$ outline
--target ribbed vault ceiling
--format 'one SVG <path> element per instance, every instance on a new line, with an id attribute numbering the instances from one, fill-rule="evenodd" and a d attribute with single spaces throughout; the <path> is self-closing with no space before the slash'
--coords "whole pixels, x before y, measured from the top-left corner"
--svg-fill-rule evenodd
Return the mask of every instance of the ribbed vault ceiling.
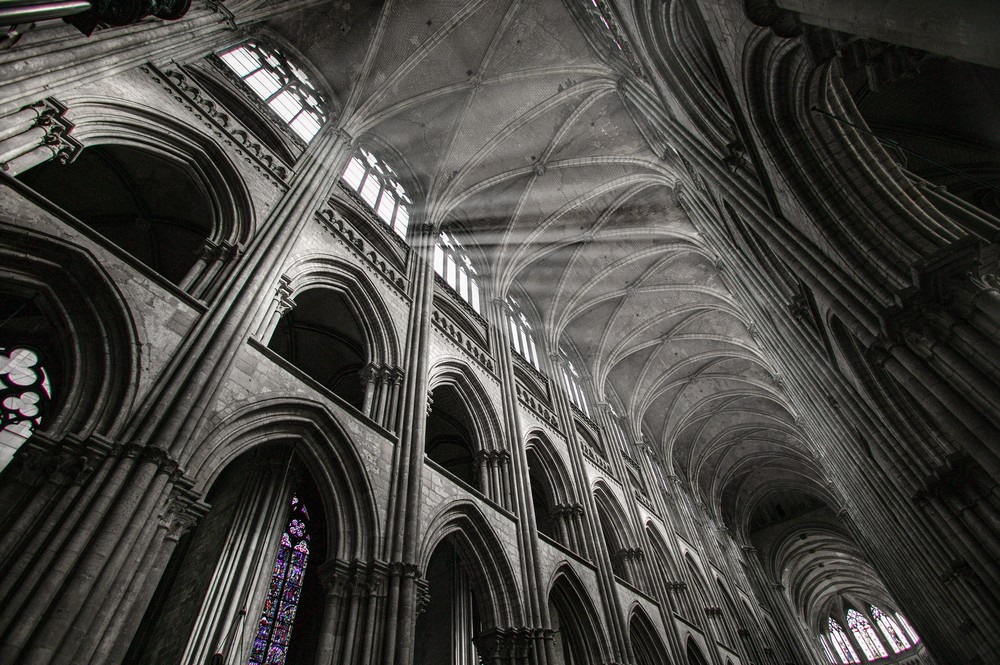
<path id="1" fill-rule="evenodd" d="M 527 294 L 540 318 L 544 344 L 550 352 L 560 345 L 576 347 L 599 400 L 616 395 L 634 431 L 644 433 L 667 465 L 697 489 L 706 503 L 731 525 L 746 525 L 755 506 L 773 488 L 818 483 L 819 474 L 770 367 L 748 332 L 748 321 L 715 269 L 715 260 L 675 198 L 680 172 L 649 149 L 618 93 L 618 79 L 628 73 L 616 59 L 604 59 L 592 44 L 603 36 L 585 32 L 560 0 L 415 0 L 383 6 L 334 3 L 272 23 L 269 27 L 292 42 L 323 74 L 343 107 L 341 123 L 352 135 L 390 145 L 405 160 L 424 222 L 458 225 L 465 244 L 479 253 L 497 291 Z"/>

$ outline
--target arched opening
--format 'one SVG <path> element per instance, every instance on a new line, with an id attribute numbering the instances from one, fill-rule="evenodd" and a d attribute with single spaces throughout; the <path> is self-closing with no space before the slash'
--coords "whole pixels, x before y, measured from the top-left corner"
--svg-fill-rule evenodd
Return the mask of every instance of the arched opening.
<path id="1" fill-rule="evenodd" d="M 549 610 L 554 636 L 554 649 L 557 665 L 589 665 L 602 662 L 602 654 L 597 642 L 598 630 L 594 617 L 593 608 L 585 593 L 567 575 L 561 574 L 549 592 Z"/>
<path id="2" fill-rule="evenodd" d="M 440 542 L 432 555 L 424 577 L 429 599 L 424 610 L 417 618 L 414 647 L 414 665 L 477 665 L 479 661 L 473 640 L 481 633 L 480 615 L 475 594 L 463 561 L 448 538 Z"/>
<path id="3" fill-rule="evenodd" d="M 595 493 L 595 500 L 600 528 L 610 556 L 613 570 L 615 575 L 632 584 L 637 584 L 637 564 L 635 557 L 637 550 L 629 545 L 629 541 L 622 531 L 627 519 L 615 500 L 610 497 L 605 489 L 599 489 Z"/>
<path id="4" fill-rule="evenodd" d="M 222 654 L 221 663 L 306 665 L 314 662 L 325 598 L 317 572 L 328 550 L 324 511 L 318 490 L 303 460 L 286 446 L 270 445 L 245 453 L 228 465 L 213 485 L 206 498 L 210 508 L 195 529 L 180 538 L 124 660 L 137 665 L 163 665 L 181 662 L 205 663 L 216 654 Z"/>
<path id="5" fill-rule="evenodd" d="M 576 424 L 576 430 L 578 435 L 584 444 L 603 458 L 607 459 L 606 453 L 603 447 L 600 443 L 598 437 L 595 436 L 578 422 Z"/>
<path id="6" fill-rule="evenodd" d="M 551 480 L 548 476 L 544 465 L 535 447 L 531 446 L 527 450 L 527 457 L 532 504 L 535 515 L 536 523 L 539 532 L 565 545 L 567 544 L 560 530 L 559 517 L 556 506 L 557 502 Z"/>
<path id="7" fill-rule="evenodd" d="M 20 180 L 57 205 L 70 213 L 105 238 L 174 284 L 181 285 L 194 267 L 214 228 L 216 215 L 207 188 L 188 166 L 160 152 L 127 145 L 97 145 L 83 150 L 73 162 L 67 165 L 52 161 L 40 165 L 18 176 Z"/>
<path id="8" fill-rule="evenodd" d="M 347 300 L 340 292 L 325 288 L 312 288 L 295 295 L 293 307 L 282 316 L 268 344 L 269 348 L 290 362 L 324 387 L 357 409 L 363 409 L 364 391 L 360 374 L 368 356 L 363 329 Z"/>
<path id="9" fill-rule="evenodd" d="M 428 458 L 457 479 L 473 488 L 481 489 L 477 480 L 475 453 L 480 447 L 477 442 L 474 422 L 462 397 L 452 384 L 442 384 L 433 390 L 431 396 L 430 411 L 427 417 L 425 452 Z"/>
<path id="10" fill-rule="evenodd" d="M 708 665 L 708 661 L 702 652 L 700 648 L 693 638 L 689 636 L 686 642 L 686 654 L 689 665 Z"/>
<path id="11" fill-rule="evenodd" d="M 637 609 L 633 613 L 629 625 L 629 638 L 637 665 L 667 665 L 669 661 L 665 648 L 657 634 L 655 627 L 645 613 Z"/>

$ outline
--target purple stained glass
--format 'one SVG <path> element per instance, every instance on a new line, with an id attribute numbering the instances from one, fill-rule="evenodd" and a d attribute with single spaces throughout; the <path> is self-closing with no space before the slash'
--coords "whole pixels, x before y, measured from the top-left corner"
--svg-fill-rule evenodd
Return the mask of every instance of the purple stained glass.
<path id="1" fill-rule="evenodd" d="M 252 645 L 248 665 L 282 665 L 286 657 L 309 553 L 307 528 L 309 516 L 305 506 L 296 496 L 291 498 L 291 518 L 287 529 L 283 534 L 272 572 L 271 580 L 261 613 L 257 636 Z"/>

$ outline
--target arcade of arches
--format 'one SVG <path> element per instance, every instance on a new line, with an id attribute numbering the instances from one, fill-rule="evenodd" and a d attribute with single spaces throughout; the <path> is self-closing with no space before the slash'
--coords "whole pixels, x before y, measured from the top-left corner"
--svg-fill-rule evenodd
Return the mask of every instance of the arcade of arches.
<path id="1" fill-rule="evenodd" d="M 1000 649 L 1000 395 L 1000 87 L 999 18 L 977 2 L 770 0 L 274 0 L 71 2 L 9 1 L 0 17 L 0 302 L 0 661 L 36 665 L 802 665 L 995 663 Z"/>

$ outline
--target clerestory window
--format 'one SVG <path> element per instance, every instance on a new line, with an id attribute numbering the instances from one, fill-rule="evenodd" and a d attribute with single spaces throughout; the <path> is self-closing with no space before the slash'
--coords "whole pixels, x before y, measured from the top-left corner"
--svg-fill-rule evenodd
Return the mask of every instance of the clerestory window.
<path id="1" fill-rule="evenodd" d="M 894 614 L 902 627 L 903 627 L 910 638 L 911 642 L 915 645 L 919 642 L 920 639 L 912 626 L 907 620 L 907 619 L 898 612 Z"/>
<path id="2" fill-rule="evenodd" d="M 890 616 L 881 611 L 878 607 L 872 605 L 870 608 L 872 617 L 875 622 L 884 636 L 886 641 L 895 653 L 899 653 L 910 648 L 912 646 L 909 638 L 894 619 Z"/>
<path id="3" fill-rule="evenodd" d="M 326 104 L 322 95 L 310 81 L 305 72 L 288 59 L 279 49 L 251 40 L 218 54 L 221 61 L 226 65 L 285 123 L 304 141 L 308 143 L 327 120 Z"/>
<path id="4" fill-rule="evenodd" d="M 611 24 L 608 19 L 604 9 L 598 1 L 599 0 L 591 0 L 593 7 L 593 9 L 589 11 L 593 18 L 603 26 L 611 40 L 613 41 L 619 50 L 623 50 L 621 45 L 616 36 Z"/>
<path id="5" fill-rule="evenodd" d="M 830 616 L 828 621 L 828 625 L 830 633 L 830 640 L 844 665 L 852 665 L 861 662 L 848 637 L 842 626 Z"/>
<path id="6" fill-rule="evenodd" d="M 870 623 L 861 613 L 854 609 L 850 609 L 847 613 L 847 620 L 849 629 L 851 630 L 856 640 L 861 647 L 867 660 L 871 661 L 887 657 L 888 653 L 882 644 Z"/>
<path id="7" fill-rule="evenodd" d="M 508 324 L 510 329 L 511 343 L 515 351 L 524 359 L 536 369 L 540 371 L 540 365 L 537 348 L 532 327 L 528 319 L 522 311 L 518 301 L 512 296 L 508 295 L 506 301 L 509 307 L 508 314 Z"/>
<path id="8" fill-rule="evenodd" d="M 570 401 L 589 417 L 590 414 L 582 384 L 582 376 L 573 363 L 569 360 L 568 355 L 564 349 L 562 354 L 565 361 L 562 365 L 562 370 L 563 378 Z"/>
<path id="9" fill-rule="evenodd" d="M 445 280 L 477 313 L 481 313 L 480 292 L 478 281 L 478 272 L 470 259 L 461 243 L 453 236 L 445 232 L 441 232 L 435 245 L 434 252 L 434 271 Z"/>
<path id="10" fill-rule="evenodd" d="M 388 164 L 376 157 L 374 153 L 361 146 L 350 160 L 342 176 L 343 181 L 352 189 L 359 194 L 361 198 L 376 215 L 402 238 L 406 238 L 409 221 L 409 207 L 413 202 L 400 182 L 397 174 Z"/>

